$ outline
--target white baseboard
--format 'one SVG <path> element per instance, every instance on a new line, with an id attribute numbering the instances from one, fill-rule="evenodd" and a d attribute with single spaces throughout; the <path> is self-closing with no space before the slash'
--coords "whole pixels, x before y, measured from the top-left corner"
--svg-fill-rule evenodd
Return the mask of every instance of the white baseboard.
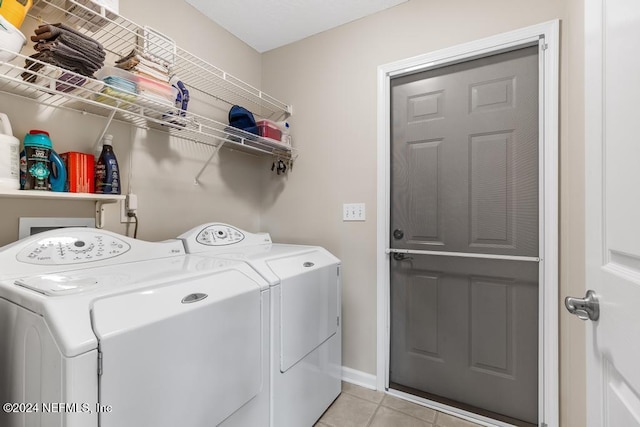
<path id="1" fill-rule="evenodd" d="M 371 374 L 343 366 L 342 369 L 342 380 L 349 383 L 370 389 L 376 390 L 377 380 L 376 376 Z"/>

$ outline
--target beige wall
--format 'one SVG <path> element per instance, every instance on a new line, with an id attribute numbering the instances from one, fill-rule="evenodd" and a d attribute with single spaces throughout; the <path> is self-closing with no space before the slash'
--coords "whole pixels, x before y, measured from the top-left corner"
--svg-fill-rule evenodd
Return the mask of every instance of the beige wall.
<path id="1" fill-rule="evenodd" d="M 585 323 L 568 313 L 564 307 L 563 300 L 567 295 L 582 296 L 585 292 L 585 193 L 584 180 L 585 174 L 584 139 L 584 0 L 567 0 L 568 19 L 564 23 L 562 30 L 563 44 L 562 61 L 560 170 L 560 359 L 560 396 L 561 414 L 560 425 L 570 427 L 586 426 L 586 398 Z"/>
<path id="2" fill-rule="evenodd" d="M 323 244 L 343 261 L 343 365 L 370 374 L 376 374 L 376 147 L 377 66 L 480 38 L 558 18 L 562 19 L 561 104 L 561 297 L 570 291 L 579 295 L 583 277 L 583 172 L 584 164 L 582 142 L 582 23 L 581 0 L 514 1 L 506 0 L 477 1 L 461 0 L 447 2 L 412 0 L 404 4 L 293 44 L 263 54 L 263 88 L 294 104 L 294 116 L 290 119 L 295 145 L 300 151 L 300 157 L 284 188 L 276 191 L 277 195 L 266 200 L 262 218 L 263 228 L 271 232 L 276 240 Z M 582 325 L 562 313 L 562 426 L 583 426 L 584 396 L 579 392 L 584 370 L 584 346 Z M 341 211 L 342 203 L 366 202 L 367 221 L 363 223 L 342 223 Z"/>

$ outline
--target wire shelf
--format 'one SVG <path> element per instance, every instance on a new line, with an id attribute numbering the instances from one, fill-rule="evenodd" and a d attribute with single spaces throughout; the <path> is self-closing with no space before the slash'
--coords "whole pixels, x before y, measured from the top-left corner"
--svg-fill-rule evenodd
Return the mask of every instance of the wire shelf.
<path id="1" fill-rule="evenodd" d="M 288 117 L 292 111 L 291 106 L 263 92 L 183 49 L 158 37 L 145 39 L 144 35 L 148 28 L 140 26 L 125 18 L 98 7 L 88 0 L 40 0 L 35 3 L 29 14 L 45 22 L 69 22 L 74 24 L 84 33 L 101 43 L 106 51 L 117 57 L 124 56 L 137 46 L 142 48 L 147 47 L 154 55 L 165 59 L 173 58 L 173 72 L 189 87 L 218 100 L 243 106 L 259 116 L 276 120 Z"/>
<path id="2" fill-rule="evenodd" d="M 48 106 L 69 108 L 108 117 L 115 110 L 115 118 L 142 128 L 152 128 L 167 132 L 173 136 L 195 142 L 216 146 L 224 144 L 228 147 L 256 154 L 267 154 L 293 163 L 297 155 L 291 146 L 269 138 L 265 138 L 230 127 L 226 124 L 198 114 L 176 108 L 172 101 L 146 93 L 131 93 L 96 79 L 87 77 L 34 59 L 22 54 L 16 54 L 16 58 L 8 62 L 0 63 L 0 91 L 31 99 Z M 149 38 L 149 28 L 140 26 L 87 0 L 36 0 L 28 15 L 44 23 L 64 22 L 75 26 L 81 32 L 102 44 L 107 56 L 106 63 L 126 55 L 134 49 L 145 50 L 171 64 L 172 74 L 177 75 L 199 102 L 221 101 L 231 105 L 241 105 L 261 117 L 277 120 L 288 117 L 292 111 L 292 107 L 274 98 L 164 39 L 162 35 Z M 31 63 L 42 65 L 38 71 L 25 70 L 25 62 L 28 58 Z"/>
<path id="3" fill-rule="evenodd" d="M 229 144 L 229 148 L 235 148 L 246 152 L 269 154 L 288 161 L 295 161 L 295 149 L 279 141 L 262 137 L 231 127 L 224 123 L 190 112 L 178 109 L 169 101 L 139 93 L 128 92 L 99 80 L 94 79 L 30 58 L 28 60 L 43 66 L 37 71 L 26 70 L 22 65 L 28 57 L 18 53 L 12 62 L 0 63 L 0 91 L 28 98 L 48 106 L 69 108 L 105 116 L 115 110 L 115 118 L 145 129 L 153 128 L 167 132 L 173 136 L 199 143 L 211 145 Z M 24 80 L 22 76 L 28 73 L 29 81 Z"/>

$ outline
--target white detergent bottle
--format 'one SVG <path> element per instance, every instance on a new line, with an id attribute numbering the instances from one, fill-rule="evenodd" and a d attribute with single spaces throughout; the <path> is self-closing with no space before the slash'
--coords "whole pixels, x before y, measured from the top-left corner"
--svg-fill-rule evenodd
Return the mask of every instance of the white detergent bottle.
<path id="1" fill-rule="evenodd" d="M 19 161 L 20 143 L 19 139 L 13 136 L 12 128 L 7 115 L 0 112 L 0 188 L 15 190 L 20 189 L 20 179 Z"/>
<path id="2" fill-rule="evenodd" d="M 281 142 L 288 145 L 291 145 L 290 126 L 288 122 L 286 121 L 280 121 L 278 122 L 274 122 L 275 125 L 280 129 L 281 133 Z"/>

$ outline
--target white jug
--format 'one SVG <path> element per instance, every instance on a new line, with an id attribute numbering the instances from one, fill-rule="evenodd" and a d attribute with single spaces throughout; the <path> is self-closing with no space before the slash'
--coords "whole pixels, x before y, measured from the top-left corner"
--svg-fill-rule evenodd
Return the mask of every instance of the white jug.
<path id="1" fill-rule="evenodd" d="M 13 136 L 12 128 L 7 115 L 0 112 L 0 189 L 8 189 L 15 190 L 20 189 L 19 172 L 19 161 L 20 143 L 19 139 Z"/>

